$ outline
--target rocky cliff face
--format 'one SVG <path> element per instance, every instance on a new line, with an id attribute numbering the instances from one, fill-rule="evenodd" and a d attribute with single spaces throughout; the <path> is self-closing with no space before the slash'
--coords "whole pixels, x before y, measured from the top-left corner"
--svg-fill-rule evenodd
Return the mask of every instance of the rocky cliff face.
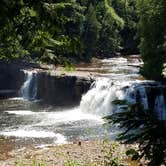
<path id="1" fill-rule="evenodd" d="M 93 80 L 88 79 L 79 77 L 77 76 L 51 76 L 43 72 L 38 74 L 38 86 L 37 98 L 42 100 L 47 103 L 52 104 L 56 106 L 73 106 L 78 105 L 81 99 L 82 95 L 88 91 Z"/>
<path id="2" fill-rule="evenodd" d="M 155 107 L 155 103 L 156 97 L 162 95 L 166 98 L 166 86 L 150 85 L 151 86 L 147 86 L 146 89 L 148 99 L 149 107 L 149 108 L 153 108 L 152 109 Z"/>
<path id="3" fill-rule="evenodd" d="M 51 74 L 46 70 L 41 69 L 33 67 L 27 68 L 26 66 L 26 71 L 27 70 L 31 70 L 29 71 L 36 73 L 32 76 L 35 76 L 35 82 L 33 78 L 29 89 L 30 93 L 34 93 L 33 89 L 32 89 L 35 85 L 36 89 L 36 92 L 35 99 L 39 99 L 45 103 L 57 106 L 63 107 L 67 107 L 79 105 L 82 95 L 88 91 L 94 79 L 91 79 L 89 75 L 82 76 L 78 74 L 79 75 L 74 75 L 55 74 Z M 26 73 L 22 71 L 25 67 L 24 65 L 12 64 L 2 63 L 1 61 L 0 66 L 0 99 L 4 98 L 15 97 L 19 97 L 19 92 L 23 84 L 26 80 Z M 155 101 L 157 96 L 161 95 L 166 96 L 166 86 L 162 86 L 157 84 L 158 83 L 148 83 L 143 86 L 145 86 L 148 100 L 148 103 L 150 108 L 154 108 Z M 139 93 L 135 96 L 139 99 L 141 97 Z"/>
<path id="4" fill-rule="evenodd" d="M 79 104 L 82 95 L 87 92 L 90 87 L 90 86 L 93 81 L 87 77 L 72 76 L 62 75 L 49 75 L 49 73 L 41 70 L 35 74 L 37 79 L 36 83 L 37 91 L 36 99 L 39 99 L 48 104 L 52 104 L 56 106 L 74 106 Z M 19 66 L 20 65 L 12 64 L 0 63 L 0 98 L 19 97 L 19 92 L 26 78 L 26 74 L 23 71 L 23 67 Z M 35 68 L 31 69 L 32 71 L 36 69 Z"/>
<path id="5" fill-rule="evenodd" d="M 0 62 L 0 98 L 6 98 L 11 97 L 18 96 L 18 92 L 24 80 L 24 74 L 17 65 L 8 64 L 6 63 Z"/>

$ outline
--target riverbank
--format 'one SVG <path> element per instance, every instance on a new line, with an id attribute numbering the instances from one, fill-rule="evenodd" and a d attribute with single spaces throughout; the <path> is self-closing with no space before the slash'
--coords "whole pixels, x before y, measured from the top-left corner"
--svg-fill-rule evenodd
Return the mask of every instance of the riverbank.
<path id="1" fill-rule="evenodd" d="M 103 141 L 97 141 L 79 142 L 80 141 L 72 143 L 63 145 L 32 148 L 27 148 L 19 150 L 14 150 L 8 153 L 8 156 L 5 160 L 5 157 L 3 161 L 1 157 L 0 165 L 3 166 L 12 166 L 16 165 L 19 166 L 23 166 L 20 164 L 24 163 L 27 166 L 31 166 L 31 164 L 35 162 L 38 163 L 42 163 L 46 165 L 47 166 L 64 166 L 70 163 L 70 164 L 77 165 L 89 165 L 87 166 L 94 165 L 102 166 L 104 165 L 111 160 L 111 154 L 112 156 L 113 154 L 112 159 L 113 160 L 117 161 L 117 157 L 120 163 L 125 163 L 125 165 L 133 166 L 137 166 L 138 164 L 139 163 L 129 161 L 126 156 L 125 153 L 126 149 L 133 147 L 133 146 L 136 147 L 136 145 L 125 145 L 113 142 L 112 143 Z"/>

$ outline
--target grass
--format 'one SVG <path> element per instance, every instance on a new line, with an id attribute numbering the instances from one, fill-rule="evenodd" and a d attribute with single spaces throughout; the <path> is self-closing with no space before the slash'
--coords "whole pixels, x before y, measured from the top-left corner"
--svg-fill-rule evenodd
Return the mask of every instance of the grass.
<path id="1" fill-rule="evenodd" d="M 34 160 L 30 166 L 49 166 L 45 164 L 43 162 L 39 162 L 35 160 Z M 28 165 L 21 161 L 16 161 L 15 164 L 15 166 L 28 166 Z"/>

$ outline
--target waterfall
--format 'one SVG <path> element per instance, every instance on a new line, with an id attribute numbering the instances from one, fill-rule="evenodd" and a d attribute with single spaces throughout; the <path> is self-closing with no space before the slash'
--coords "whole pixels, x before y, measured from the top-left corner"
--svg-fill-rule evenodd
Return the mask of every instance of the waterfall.
<path id="1" fill-rule="evenodd" d="M 135 104 L 133 103 L 139 102 L 143 105 L 144 109 L 148 109 L 148 99 L 147 95 L 146 90 L 143 84 L 139 83 L 135 83 L 127 81 L 121 82 L 115 81 L 111 81 L 111 79 L 107 78 L 99 78 L 92 86 L 92 87 L 82 98 L 80 105 L 81 111 L 86 112 L 103 116 L 111 114 L 115 112 L 116 111 L 120 111 L 121 107 L 120 106 L 116 106 L 112 104 L 112 101 L 117 100 L 126 100 L 130 103 Z"/>
<path id="2" fill-rule="evenodd" d="M 159 119 L 162 120 L 166 120 L 166 109 L 165 100 L 163 94 L 161 94 L 157 96 L 155 100 L 154 110 L 158 116 Z"/>
<path id="3" fill-rule="evenodd" d="M 92 87 L 82 98 L 80 105 L 81 110 L 84 112 L 93 113 L 93 114 L 102 115 L 102 116 L 107 115 L 111 110 L 112 112 L 113 108 L 111 102 L 111 101 L 115 100 L 116 87 L 112 85 L 112 83 L 109 79 L 103 78 L 103 79 L 96 81 Z"/>
<path id="4" fill-rule="evenodd" d="M 149 108 L 148 103 L 148 99 L 146 90 L 144 85 L 139 83 L 133 83 L 135 84 L 131 84 L 127 89 L 125 93 L 126 93 L 125 96 L 126 100 L 133 104 L 137 102 L 141 103 L 143 105 L 144 109 L 148 109 Z"/>
<path id="5" fill-rule="evenodd" d="M 80 105 L 80 109 L 84 112 L 102 116 L 110 115 L 111 114 L 118 111 L 122 111 L 125 105 L 124 106 L 120 106 L 112 104 L 112 101 L 117 100 L 125 100 L 132 104 L 137 103 L 137 102 L 141 103 L 145 110 L 148 110 L 149 107 L 148 98 L 152 97 L 147 95 L 145 82 L 139 82 L 133 81 L 135 82 L 125 81 L 120 81 L 122 82 L 114 81 L 114 83 L 111 79 L 107 78 L 100 78 L 96 80 L 96 81 L 92 86 L 90 90 L 83 96 Z M 164 96 L 165 95 L 161 94 L 156 96 L 154 104 L 154 108 L 153 108 L 156 114 L 160 120 L 166 120 L 166 106 Z"/>
<path id="6" fill-rule="evenodd" d="M 29 71 L 24 71 L 25 75 L 25 81 L 21 88 L 20 93 L 22 98 L 29 100 L 35 100 L 37 95 L 37 74 L 35 72 Z"/>

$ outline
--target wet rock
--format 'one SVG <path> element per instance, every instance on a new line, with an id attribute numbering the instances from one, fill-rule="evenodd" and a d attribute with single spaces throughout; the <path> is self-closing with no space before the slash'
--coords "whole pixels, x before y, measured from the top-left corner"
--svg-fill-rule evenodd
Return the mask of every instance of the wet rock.
<path id="1" fill-rule="evenodd" d="M 163 96 L 166 97 L 166 87 L 162 86 L 157 86 L 159 85 L 154 86 L 150 85 L 151 86 L 146 86 L 146 90 L 148 99 L 148 104 L 150 109 L 154 109 L 155 101 L 157 96 L 161 95 L 165 95 Z"/>
<path id="2" fill-rule="evenodd" d="M 40 99 L 49 104 L 53 104 L 56 106 L 73 106 L 78 105 L 81 99 L 82 95 L 88 91 L 92 82 L 91 80 L 87 78 L 87 79 L 75 76 L 64 76 L 66 75 L 58 76 L 51 76 L 46 73 L 39 73 L 38 76 L 38 89 L 37 98 Z"/>
<path id="3" fill-rule="evenodd" d="M 18 93 L 19 89 L 21 86 L 24 80 L 24 74 L 17 65 L 5 63 L 6 62 L 0 62 L 0 98 L 6 98 L 11 97 L 18 96 Z"/>
<path id="4" fill-rule="evenodd" d="M 37 78 L 36 84 L 37 90 L 37 94 L 36 99 L 41 99 L 44 103 L 48 104 L 52 104 L 56 106 L 61 106 L 68 107 L 78 105 L 80 101 L 83 94 L 87 92 L 90 87 L 93 80 L 87 76 L 86 77 L 55 74 L 53 75 L 49 74 L 49 72 L 41 69 L 39 70 L 30 66 L 28 69 L 25 65 L 12 63 L 13 64 L 3 63 L 5 62 L 0 62 L 0 99 L 14 97 L 19 97 L 21 87 L 25 81 L 26 75 L 23 71 L 23 70 L 27 70 L 34 71 Z M 30 87 L 30 93 L 32 88 L 33 87 Z"/>
<path id="5" fill-rule="evenodd" d="M 18 92 L 19 91 L 13 90 L 0 90 L 0 99 L 8 98 L 12 97 L 17 96 Z"/>

